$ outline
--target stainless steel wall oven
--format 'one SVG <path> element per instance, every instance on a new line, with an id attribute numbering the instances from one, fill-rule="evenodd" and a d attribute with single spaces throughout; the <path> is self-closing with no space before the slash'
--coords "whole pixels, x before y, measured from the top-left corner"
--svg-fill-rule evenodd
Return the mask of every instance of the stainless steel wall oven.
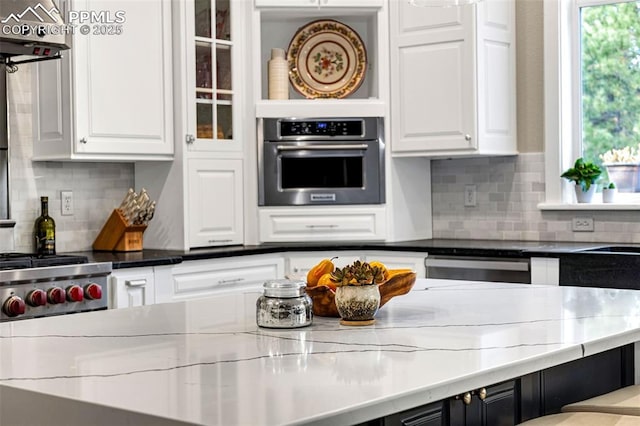
<path id="1" fill-rule="evenodd" d="M 359 118 L 264 118 L 259 136 L 259 206 L 357 204 L 381 204 L 385 202 L 384 131 L 382 118 L 374 117 Z"/>

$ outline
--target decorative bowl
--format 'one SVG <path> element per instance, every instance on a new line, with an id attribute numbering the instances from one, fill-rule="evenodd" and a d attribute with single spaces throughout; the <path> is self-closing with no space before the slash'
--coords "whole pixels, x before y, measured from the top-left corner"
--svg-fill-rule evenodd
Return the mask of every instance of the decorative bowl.
<path id="1" fill-rule="evenodd" d="M 313 314 L 317 316 L 328 317 L 340 317 L 335 302 L 335 291 L 328 286 L 322 285 L 311 287 L 307 286 L 306 291 L 313 301 Z M 417 276 L 415 272 L 402 272 L 394 275 L 386 281 L 378 285 L 381 297 L 380 302 L 380 308 L 389 301 L 392 297 L 403 295 L 407 293 L 411 290 L 415 283 Z"/>

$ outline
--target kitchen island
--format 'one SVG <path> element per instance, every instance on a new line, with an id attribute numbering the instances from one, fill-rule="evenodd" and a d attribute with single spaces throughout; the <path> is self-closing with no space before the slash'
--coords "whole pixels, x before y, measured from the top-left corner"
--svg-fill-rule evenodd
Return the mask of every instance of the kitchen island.
<path id="1" fill-rule="evenodd" d="M 259 293 L 245 293 L 192 301 L 29 320 L 0 324 L 0 425 L 35 424 L 95 425 L 132 424 L 175 425 L 182 424 L 237 425 L 322 424 L 326 425 L 359 424 L 487 386 L 640 341 L 640 291 L 418 279 L 411 293 L 393 299 L 378 312 L 375 325 L 364 327 L 340 326 L 338 319 L 315 317 L 311 327 L 289 330 L 261 329 L 255 325 L 255 303 Z"/>

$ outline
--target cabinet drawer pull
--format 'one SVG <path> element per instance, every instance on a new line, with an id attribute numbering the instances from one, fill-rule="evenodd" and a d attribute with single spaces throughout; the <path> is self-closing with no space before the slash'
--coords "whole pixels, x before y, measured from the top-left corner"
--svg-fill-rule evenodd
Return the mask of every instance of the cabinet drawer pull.
<path id="1" fill-rule="evenodd" d="M 470 405 L 472 400 L 472 394 L 471 392 L 467 392 L 461 395 L 457 395 L 455 396 L 455 400 L 462 400 L 462 402 L 466 405 Z"/>
<path id="2" fill-rule="evenodd" d="M 219 279 L 218 284 L 227 284 L 240 282 L 245 280 L 245 278 L 238 278 L 234 279 L 220 280 Z"/>
<path id="3" fill-rule="evenodd" d="M 139 287 L 144 286 L 147 284 L 147 280 L 145 279 L 137 279 L 135 280 L 125 280 L 125 285 L 129 287 Z"/>
<path id="4" fill-rule="evenodd" d="M 323 228 L 327 229 L 336 228 L 338 227 L 338 225 L 332 224 L 328 225 L 306 225 L 307 228 L 314 229 L 318 229 Z"/>
<path id="5" fill-rule="evenodd" d="M 233 240 L 229 239 L 224 239 L 222 240 L 208 240 L 208 243 L 223 243 L 230 242 Z"/>
<path id="6" fill-rule="evenodd" d="M 477 395 L 478 393 L 478 398 L 483 401 L 486 399 L 487 393 L 487 392 L 485 388 L 482 388 L 478 390 Z"/>
<path id="7" fill-rule="evenodd" d="M 456 395 L 455 398 L 457 400 L 462 400 L 462 401 L 465 405 L 469 405 L 472 403 L 472 399 L 474 395 L 477 395 L 478 399 L 482 401 L 484 401 L 485 400 L 487 396 L 487 392 L 485 388 L 480 388 L 480 389 L 467 392 L 461 395 Z"/>

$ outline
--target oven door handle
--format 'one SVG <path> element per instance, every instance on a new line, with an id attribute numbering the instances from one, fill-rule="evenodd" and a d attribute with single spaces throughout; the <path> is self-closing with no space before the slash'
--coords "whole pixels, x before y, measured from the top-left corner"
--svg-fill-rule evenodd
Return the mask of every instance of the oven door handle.
<path id="1" fill-rule="evenodd" d="M 336 150 L 365 150 L 368 148 L 366 144 L 333 144 L 329 145 L 313 145 L 299 146 L 281 145 L 277 145 L 276 148 L 279 151 L 294 151 L 317 150 L 329 151 Z"/>

